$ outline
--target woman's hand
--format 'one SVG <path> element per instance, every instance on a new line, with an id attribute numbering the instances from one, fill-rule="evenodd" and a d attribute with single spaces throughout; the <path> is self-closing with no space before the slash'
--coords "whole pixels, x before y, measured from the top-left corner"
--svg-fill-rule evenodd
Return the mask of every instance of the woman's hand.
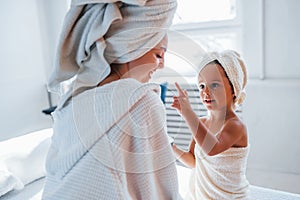
<path id="1" fill-rule="evenodd" d="M 175 85 L 178 92 L 178 96 L 174 96 L 173 98 L 173 102 L 171 106 L 173 108 L 177 109 L 177 110 L 180 114 L 184 116 L 186 114 L 190 111 L 192 110 L 189 100 L 187 92 L 188 91 L 182 90 L 177 82 L 175 82 Z"/>

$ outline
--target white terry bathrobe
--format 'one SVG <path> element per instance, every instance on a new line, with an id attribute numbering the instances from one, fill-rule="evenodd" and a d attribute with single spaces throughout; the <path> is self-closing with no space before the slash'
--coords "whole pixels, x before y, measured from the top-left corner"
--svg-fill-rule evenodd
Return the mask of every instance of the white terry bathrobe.
<path id="1" fill-rule="evenodd" d="M 133 79 L 125 79 L 113 82 L 102 87 L 89 90 L 73 98 L 73 101 L 62 110 L 54 113 L 54 134 L 47 162 L 47 179 L 43 195 L 44 199 L 135 199 L 178 199 L 177 173 L 172 154 L 165 131 L 165 121 L 162 104 L 153 89 L 160 90 L 155 84 L 142 84 Z"/>
<path id="2" fill-rule="evenodd" d="M 166 29 L 170 26 L 176 6 L 176 1 L 172 0 L 153 1 L 141 0 L 128 0 L 123 2 L 110 0 L 73 0 L 72 5 L 65 19 L 63 30 L 60 38 L 55 68 L 48 85 L 51 92 L 59 92 L 61 84 L 67 80 L 71 81 L 71 89 L 65 93 L 61 93 L 61 99 L 57 108 L 53 114 L 54 121 L 52 143 L 47 158 L 46 166 L 47 176 L 42 199 L 84 200 L 113 199 L 127 200 L 134 199 L 179 199 L 177 176 L 174 157 L 167 139 L 165 115 L 163 105 L 158 95 L 160 88 L 155 84 L 143 84 L 133 79 L 122 79 L 99 87 L 95 86 L 110 73 L 110 63 L 125 63 L 139 57 L 155 46 L 166 35 Z"/>

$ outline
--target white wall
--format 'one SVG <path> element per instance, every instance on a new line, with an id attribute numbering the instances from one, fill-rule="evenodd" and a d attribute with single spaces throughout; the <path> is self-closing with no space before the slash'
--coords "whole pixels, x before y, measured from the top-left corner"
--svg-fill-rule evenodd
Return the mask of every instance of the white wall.
<path id="1" fill-rule="evenodd" d="M 50 24 L 45 24 L 46 19 L 53 19 L 51 23 L 59 24 L 54 14 L 59 15 L 59 9 L 51 15 L 44 11 L 51 10 L 48 1 L 34 0 L 5 0 L 1 2 L 0 13 L 0 22 L 1 26 L 0 37 L 0 54 L 1 62 L 0 85 L 1 94 L 0 113 L 0 140 L 5 139 L 39 129 L 50 127 L 52 123 L 51 118 L 40 111 L 48 107 L 47 93 L 45 86 L 51 65 L 56 37 L 54 33 L 59 31 L 56 25 Z"/>
<path id="2" fill-rule="evenodd" d="M 297 59 L 300 54 L 300 25 L 299 21 L 300 15 L 300 1 L 296 0 L 244 0 L 244 18 L 243 22 L 244 28 L 244 42 L 243 47 L 244 55 L 248 64 L 251 79 L 247 88 L 247 97 L 243 108 L 244 110 L 243 117 L 248 125 L 251 147 L 251 151 L 248 164 L 248 177 L 251 183 L 253 184 L 275 188 L 293 192 L 300 193 L 300 187 L 298 183 L 300 179 L 300 147 L 299 143 L 300 139 L 300 124 L 298 121 L 300 118 L 300 63 Z"/>

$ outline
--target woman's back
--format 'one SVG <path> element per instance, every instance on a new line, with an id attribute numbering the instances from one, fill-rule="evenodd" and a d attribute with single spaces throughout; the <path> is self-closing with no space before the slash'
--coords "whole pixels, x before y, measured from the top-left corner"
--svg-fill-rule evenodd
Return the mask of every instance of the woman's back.
<path id="1" fill-rule="evenodd" d="M 165 117 L 162 104 L 154 89 L 159 90 L 159 86 L 154 84 L 143 84 L 133 79 L 123 79 L 98 88 L 87 91 L 77 96 L 64 108 L 54 113 L 54 136 L 47 160 L 47 179 L 44 191 L 43 199 L 162 199 L 175 199 L 179 198 L 175 164 L 170 147 L 165 145 L 168 141 L 165 131 Z"/>

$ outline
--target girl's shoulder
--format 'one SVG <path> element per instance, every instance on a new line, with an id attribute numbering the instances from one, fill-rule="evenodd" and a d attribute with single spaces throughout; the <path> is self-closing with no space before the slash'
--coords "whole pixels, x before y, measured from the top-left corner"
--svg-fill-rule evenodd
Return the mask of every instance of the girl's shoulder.
<path id="1" fill-rule="evenodd" d="M 233 116 L 229 118 L 225 121 L 228 122 L 239 123 L 244 124 L 241 119 L 237 116 Z"/>
<path id="2" fill-rule="evenodd" d="M 236 117 L 237 118 L 232 118 L 227 121 L 226 123 L 227 127 L 226 128 L 226 132 L 231 133 L 229 134 L 234 135 L 237 137 L 235 138 L 240 138 L 231 146 L 234 147 L 244 147 L 248 146 L 248 137 L 247 128 L 243 121 L 240 118 Z"/>
<path id="3" fill-rule="evenodd" d="M 247 128 L 244 122 L 238 117 L 234 117 L 227 119 L 224 125 L 224 128 L 237 131 L 240 132 L 245 132 L 245 133 L 247 132 Z"/>
<path id="4" fill-rule="evenodd" d="M 209 116 L 201 116 L 203 117 L 199 117 L 199 120 L 203 123 L 205 123 L 207 121 L 208 117 Z"/>

